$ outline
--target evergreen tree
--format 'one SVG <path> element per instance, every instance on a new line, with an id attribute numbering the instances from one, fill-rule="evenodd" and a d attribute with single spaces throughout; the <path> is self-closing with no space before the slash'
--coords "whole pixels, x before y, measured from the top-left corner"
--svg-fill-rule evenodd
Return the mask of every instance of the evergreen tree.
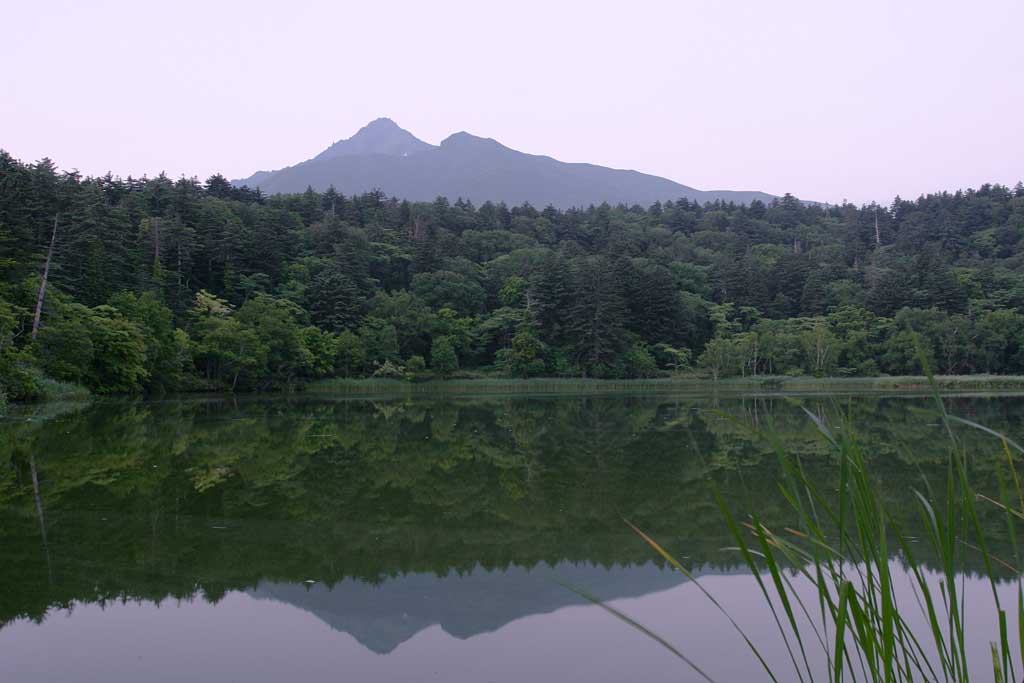
<path id="1" fill-rule="evenodd" d="M 336 332 L 357 327 L 362 318 L 362 311 L 364 304 L 360 291 L 349 277 L 332 268 L 327 268 L 311 281 L 307 295 L 312 322 L 320 328 Z"/>
<path id="2" fill-rule="evenodd" d="M 569 316 L 568 309 L 572 294 L 567 262 L 556 255 L 552 254 L 545 258 L 531 278 L 528 308 L 539 337 L 549 345 L 557 346 L 562 344 L 566 339 Z"/>
<path id="3" fill-rule="evenodd" d="M 625 326 L 626 308 L 620 281 L 616 276 L 619 271 L 613 263 L 604 258 L 594 257 L 575 261 L 573 269 L 573 286 L 568 327 L 568 338 L 573 350 L 575 359 L 584 371 L 599 376 L 609 374 L 618 354 L 624 347 L 627 337 Z"/>
<path id="4" fill-rule="evenodd" d="M 952 372 L 1022 372 L 1024 284 L 1018 261 L 1024 238 L 1024 185 L 931 194 L 909 201 L 897 197 L 890 206 L 807 206 L 791 196 L 745 206 L 720 201 L 703 205 L 684 199 L 645 207 L 603 205 L 565 210 L 457 201 L 409 202 L 374 192 L 344 197 L 332 189 L 268 197 L 213 175 L 203 185 L 194 179 L 89 177 L 59 171 L 49 159 L 25 165 L 0 150 L 0 383 L 10 396 L 34 396 L 33 368 L 105 391 L 157 391 L 175 386 L 248 389 L 273 388 L 332 373 L 401 375 L 402 358 L 429 357 L 435 343 L 448 344 L 465 367 L 498 367 L 511 374 L 638 376 L 679 368 L 681 358 L 700 358 L 705 371 L 716 376 L 778 372 L 863 374 L 919 372 L 912 339 L 918 334 L 937 369 Z M 30 331 L 55 217 L 59 227 L 35 344 Z"/>

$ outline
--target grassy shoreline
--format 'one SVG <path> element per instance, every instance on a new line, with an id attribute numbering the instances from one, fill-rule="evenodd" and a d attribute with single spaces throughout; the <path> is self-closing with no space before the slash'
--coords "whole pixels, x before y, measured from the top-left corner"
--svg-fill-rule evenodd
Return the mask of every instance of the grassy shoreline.
<path id="1" fill-rule="evenodd" d="M 355 379 L 336 378 L 317 381 L 282 392 L 238 392 L 200 391 L 166 394 L 164 398 L 188 399 L 203 396 L 269 397 L 310 394 L 321 396 L 358 397 L 431 395 L 469 397 L 473 396 L 558 395 L 651 395 L 730 396 L 781 396 L 785 395 L 927 393 L 931 390 L 925 376 L 864 377 L 860 378 L 822 377 L 759 376 L 714 380 L 698 377 L 619 380 L 567 378 L 472 378 L 434 379 L 412 382 L 394 379 L 365 378 Z M 944 395 L 1024 392 L 1024 375 L 957 375 L 935 377 L 936 388 Z M 99 398 L 77 385 L 54 383 L 38 400 L 27 402 L 15 401 L 0 404 L 0 417 L 14 407 L 40 404 L 95 401 Z M 129 396 L 111 395 L 102 398 L 133 398 Z"/>
<path id="2" fill-rule="evenodd" d="M 308 384 L 305 389 L 307 393 L 353 395 L 426 394 L 475 395 L 512 394 L 604 394 L 613 393 L 717 394 L 741 393 L 769 394 L 859 392 L 926 392 L 930 390 L 927 376 L 914 376 L 849 378 L 835 377 L 758 377 L 721 379 L 717 381 L 701 378 L 678 378 L 619 380 L 564 378 L 504 379 L 456 379 L 415 382 L 387 379 L 329 379 Z M 1006 391 L 1024 391 L 1024 376 L 975 375 L 935 376 L 936 387 L 943 393 Z"/>

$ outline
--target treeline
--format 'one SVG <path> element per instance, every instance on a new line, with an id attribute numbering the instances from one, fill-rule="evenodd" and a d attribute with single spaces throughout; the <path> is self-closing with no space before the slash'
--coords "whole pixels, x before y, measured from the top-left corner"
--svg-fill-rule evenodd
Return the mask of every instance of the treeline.
<path id="1" fill-rule="evenodd" d="M 376 193 L 347 197 L 333 190 L 267 197 L 214 176 L 207 180 L 88 178 L 60 171 L 49 160 L 27 165 L 0 151 L 0 377 L 9 398 L 32 398 L 54 380 L 77 383 L 100 393 L 200 389 L 265 390 L 332 376 L 444 377 L 464 372 L 527 376 L 644 377 L 695 370 L 711 376 L 750 374 L 876 375 L 920 373 L 915 338 L 920 338 L 939 373 L 1024 373 L 1023 185 L 930 195 L 886 206 L 807 206 L 788 195 L 772 203 L 698 205 L 684 200 L 645 207 L 604 205 L 570 210 L 456 202 L 411 203 Z M 51 241 L 54 247 L 38 329 L 33 335 L 36 303 Z"/>

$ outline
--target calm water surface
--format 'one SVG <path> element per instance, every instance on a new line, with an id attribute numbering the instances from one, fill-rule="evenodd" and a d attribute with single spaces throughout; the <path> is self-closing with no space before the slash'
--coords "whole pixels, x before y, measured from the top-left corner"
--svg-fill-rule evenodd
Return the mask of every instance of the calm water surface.
<path id="1" fill-rule="evenodd" d="M 133 403 L 112 402 L 77 408 L 50 406 L 19 412 L 0 424 L 0 681 L 661 681 L 698 680 L 684 665 L 652 642 L 562 586 L 564 582 L 587 590 L 663 634 L 720 681 L 762 680 L 758 665 L 728 624 L 685 577 L 663 566 L 621 520 L 628 517 L 688 563 L 780 668 L 788 661 L 752 576 L 741 568 L 710 492 L 713 481 L 736 511 L 756 509 L 767 524 L 781 527 L 792 521 L 774 485 L 779 474 L 774 455 L 726 416 L 775 430 L 824 487 L 837 479 L 836 467 L 803 407 L 829 420 L 846 410 L 869 448 L 882 492 L 913 531 L 916 519 L 909 492 L 944 482 L 946 443 L 927 399 L 909 397 L 708 399 L 620 397 L 473 399 L 196 399 Z M 1024 440 L 1024 399 L 1017 397 L 947 398 L 948 409 Z M 966 573 L 972 653 L 984 672 L 992 630 L 989 584 Z M 994 490 L 1000 449 L 991 437 L 964 429 L 975 484 Z M 1017 584 L 1008 581 L 999 588 L 1013 605 Z M 982 520 L 994 528 L 1001 519 L 994 513 Z M 905 582 L 900 557 L 892 565 Z"/>

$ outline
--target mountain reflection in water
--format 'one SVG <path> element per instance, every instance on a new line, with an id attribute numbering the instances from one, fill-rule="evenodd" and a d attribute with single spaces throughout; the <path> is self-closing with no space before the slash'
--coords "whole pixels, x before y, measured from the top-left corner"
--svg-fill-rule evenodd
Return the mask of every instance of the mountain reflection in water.
<path id="1" fill-rule="evenodd" d="M 834 464 L 803 407 L 827 418 L 847 410 L 867 446 L 882 491 L 909 530 L 919 525 L 912 507 L 897 505 L 909 491 L 944 482 L 946 454 L 927 399 L 902 397 L 709 399 L 617 397 L 464 400 L 193 399 L 22 410 L 2 423 L 0 491 L 0 678 L 43 681 L 74 661 L 80 679 L 98 679 L 67 651 L 46 646 L 60 641 L 59 630 L 89 618 L 92 630 L 113 628 L 120 610 L 151 604 L 186 616 L 205 603 L 222 615 L 264 604 L 291 605 L 380 655 L 396 656 L 435 628 L 456 639 L 502 638 L 526 621 L 552 630 L 549 640 L 571 632 L 554 628 L 573 605 L 585 610 L 585 626 L 621 634 L 619 656 L 658 651 L 567 588 L 567 582 L 606 600 L 653 604 L 683 590 L 684 576 L 665 567 L 624 525 L 624 517 L 650 532 L 707 579 L 742 573 L 709 488 L 713 481 L 734 510 L 756 509 L 767 525 L 781 527 L 792 520 L 775 488 L 778 469 L 774 454 L 734 421 L 772 427 L 824 487 L 837 478 Z M 1019 437 L 1024 400 L 1010 397 L 948 398 L 950 411 Z M 979 432 L 964 429 L 973 479 L 980 490 L 995 489 L 999 444 Z M 696 627 L 697 606 L 678 614 L 666 605 L 668 636 Z M 728 627 L 708 622 L 706 638 L 741 652 L 741 643 Z M 521 657 L 503 665 L 509 681 L 544 666 Z M 659 675 L 678 680 L 678 661 L 657 659 Z M 385 674 L 369 663 L 353 680 L 370 680 Z M 183 617 L 175 629 L 193 629 L 211 618 Z M 135 633 L 144 642 L 161 637 L 155 624 Z M 754 583 L 738 575 L 718 579 L 736 586 Z M 231 661 L 199 671 L 231 673 Z M 981 523 L 999 526 L 1000 517 L 989 509 Z M 33 656 L 29 641 L 45 649 L 44 656 Z M 590 632 L 576 624 L 576 637 Z"/>

